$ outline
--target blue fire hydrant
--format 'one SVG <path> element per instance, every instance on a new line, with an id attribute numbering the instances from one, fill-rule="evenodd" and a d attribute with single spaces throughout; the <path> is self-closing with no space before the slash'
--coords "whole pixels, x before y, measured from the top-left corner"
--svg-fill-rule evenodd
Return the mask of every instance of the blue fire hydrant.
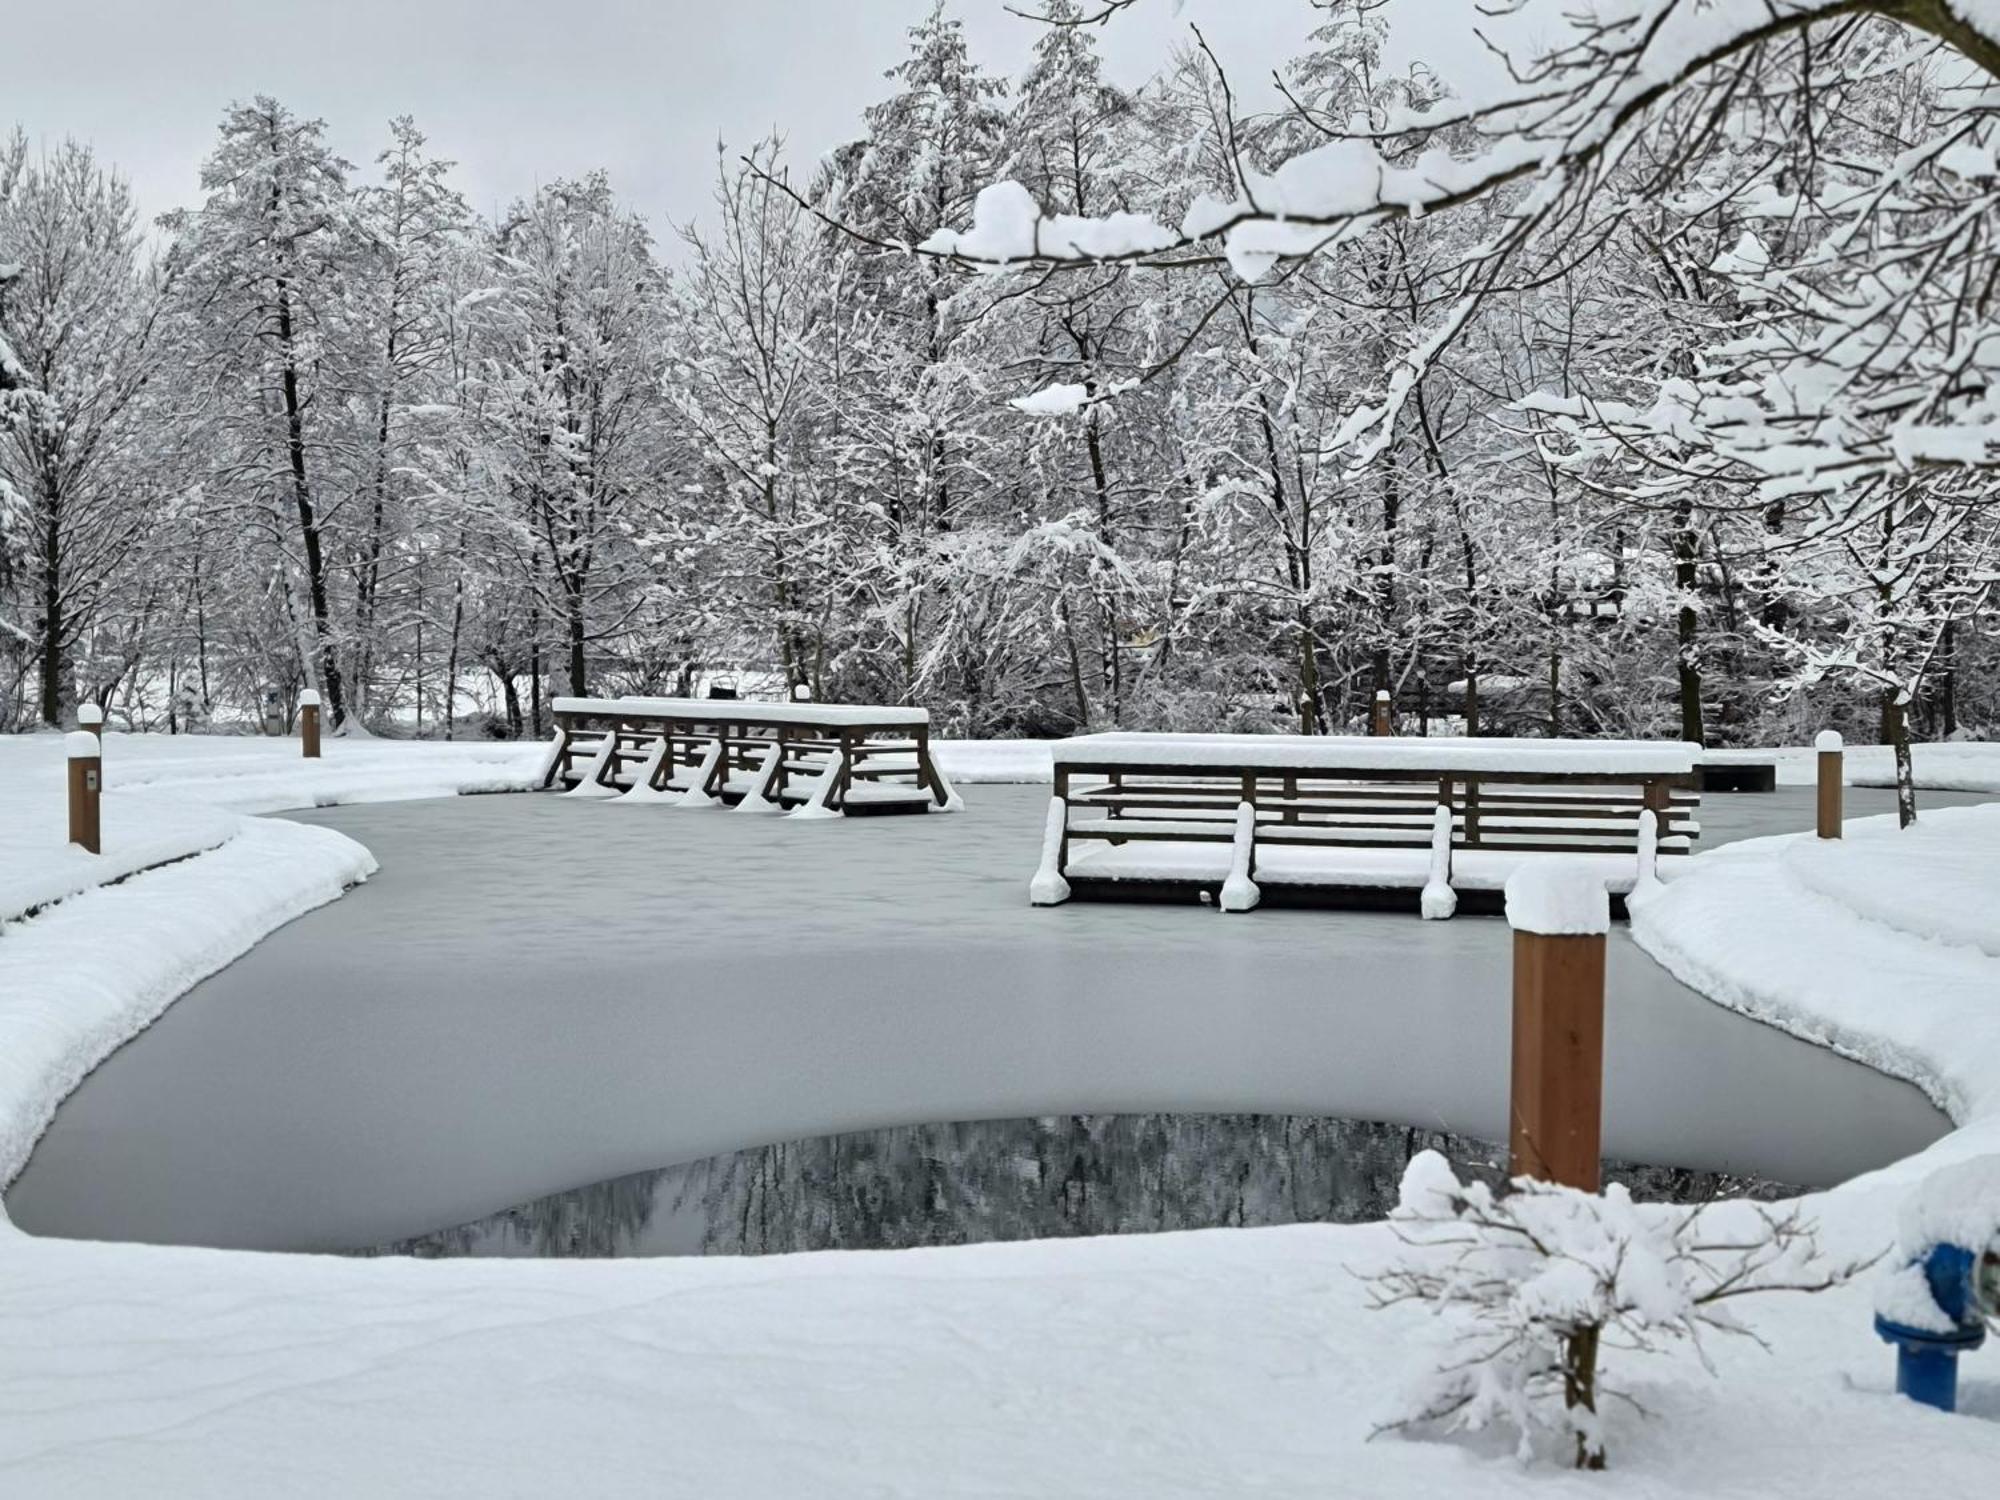
<path id="1" fill-rule="evenodd" d="M 1920 1271 L 1939 1316 L 1936 1326 L 1918 1327 L 1878 1313 L 1874 1321 L 1877 1334 L 1898 1348 L 1897 1392 L 1945 1412 L 1955 1411 L 1958 1356 L 1983 1344 L 1992 1269 L 1982 1262 L 1995 1262 L 1995 1251 L 1977 1251 L 1953 1244 L 1937 1244 L 1911 1264 Z"/>

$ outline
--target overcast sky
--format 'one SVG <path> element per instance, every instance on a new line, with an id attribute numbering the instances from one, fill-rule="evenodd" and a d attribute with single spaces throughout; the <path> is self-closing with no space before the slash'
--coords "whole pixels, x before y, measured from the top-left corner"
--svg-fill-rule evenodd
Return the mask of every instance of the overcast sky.
<path id="1" fill-rule="evenodd" d="M 490 213 L 543 182 L 601 167 L 658 232 L 706 209 L 718 136 L 738 148 L 778 127 L 801 166 L 857 132 L 862 109 L 888 91 L 882 74 L 901 56 L 906 28 L 930 8 L 925 0 L 0 0 L 0 52 L 6 55 L 0 129 L 19 122 L 37 141 L 85 138 L 131 179 L 145 214 L 198 201 L 198 173 L 225 105 L 261 92 L 275 94 L 297 113 L 326 119 L 333 147 L 356 164 L 371 164 L 391 115 L 412 113 L 441 154 L 460 162 L 457 181 L 477 209 Z M 1246 90 L 1300 44 L 1315 16 L 1303 0 L 1144 0 L 1099 33 L 1113 80 L 1132 85 L 1151 75 L 1197 23 Z M 1422 53 L 1447 76 L 1490 74 L 1471 32 L 1469 2 L 1441 27 L 1444 0 L 1398 0 L 1393 61 Z M 1007 13 L 1006 0 L 953 0 L 981 60 L 1011 77 L 1024 67 L 1035 25 Z"/>

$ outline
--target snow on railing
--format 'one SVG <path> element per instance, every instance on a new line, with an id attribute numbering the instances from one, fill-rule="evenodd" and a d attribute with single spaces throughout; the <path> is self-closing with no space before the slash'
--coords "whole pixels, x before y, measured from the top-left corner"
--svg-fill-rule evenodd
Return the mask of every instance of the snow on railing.
<path id="1" fill-rule="evenodd" d="M 1693 773 L 1700 747 L 1680 742 L 1435 737 L 1390 739 L 1367 736 L 1312 736 L 1261 734 L 1159 734 L 1120 732 L 1083 736 L 1053 744 L 1052 753 L 1057 762 L 1079 765 L 1300 769 L 1483 773 L 1498 776 L 1508 772 L 1586 775 L 1677 775 Z"/>

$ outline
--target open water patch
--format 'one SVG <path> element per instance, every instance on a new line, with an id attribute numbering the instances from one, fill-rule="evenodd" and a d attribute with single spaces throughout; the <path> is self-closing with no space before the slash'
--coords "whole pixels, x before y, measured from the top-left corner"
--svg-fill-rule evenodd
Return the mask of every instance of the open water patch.
<path id="1" fill-rule="evenodd" d="M 893 1249 L 1077 1236 L 1378 1220 L 1394 1206 L 1404 1167 L 1420 1150 L 1440 1150 L 1464 1176 L 1504 1177 L 1505 1149 L 1465 1135 L 1382 1123 L 1296 1115 L 1151 1113 L 1064 1116 L 909 1126 L 851 1132 L 718 1155 L 666 1169 L 630 1174 L 539 1198 L 488 1217 L 387 1244 L 367 1253 L 439 1258 L 465 1256 L 632 1257 Z M 1608 1162 L 1605 1174 L 1640 1198 L 1689 1202 L 1727 1196 L 1790 1197 L 1803 1189 L 1753 1176 Z"/>

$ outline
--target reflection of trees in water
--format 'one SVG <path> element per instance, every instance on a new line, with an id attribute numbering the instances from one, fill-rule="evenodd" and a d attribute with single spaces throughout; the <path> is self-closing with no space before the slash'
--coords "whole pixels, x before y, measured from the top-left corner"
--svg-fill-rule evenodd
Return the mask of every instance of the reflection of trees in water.
<path id="1" fill-rule="evenodd" d="M 1150 1114 L 1077 1116 L 892 1128 L 769 1146 L 655 1173 L 637 1174 L 536 1201 L 490 1219 L 392 1246 L 393 1252 L 436 1256 L 519 1253 L 573 1257 L 647 1253 L 643 1235 L 657 1210 L 698 1217 L 703 1252 L 754 1254 L 837 1248 L 885 1248 L 1185 1229 L 1372 1220 L 1394 1204 L 1405 1164 L 1420 1149 L 1441 1150 L 1462 1173 L 1498 1176 L 1503 1150 L 1465 1136 L 1375 1123 L 1295 1116 Z M 1691 1200 L 1726 1194 L 1778 1195 L 1780 1185 L 1673 1168 L 1611 1167 L 1606 1175 L 1626 1182 L 1638 1196 Z"/>
<path id="2" fill-rule="evenodd" d="M 1273 1116 L 1142 1115 L 1064 1117 L 895 1129 L 770 1147 L 719 1160 L 683 1190 L 698 1190 L 707 1222 L 705 1247 L 719 1253 L 760 1253 L 825 1248 L 881 1248 L 1323 1220 L 1350 1222 L 1382 1216 L 1393 1202 L 1403 1166 L 1414 1151 L 1441 1142 L 1431 1133 L 1356 1122 Z"/>
<path id="3" fill-rule="evenodd" d="M 606 1258 L 626 1254 L 651 1221 L 661 1180 L 669 1173 L 651 1172 L 629 1175 L 539 1199 L 482 1220 L 386 1246 L 380 1253 L 434 1258 L 525 1253 L 542 1257 Z"/>

